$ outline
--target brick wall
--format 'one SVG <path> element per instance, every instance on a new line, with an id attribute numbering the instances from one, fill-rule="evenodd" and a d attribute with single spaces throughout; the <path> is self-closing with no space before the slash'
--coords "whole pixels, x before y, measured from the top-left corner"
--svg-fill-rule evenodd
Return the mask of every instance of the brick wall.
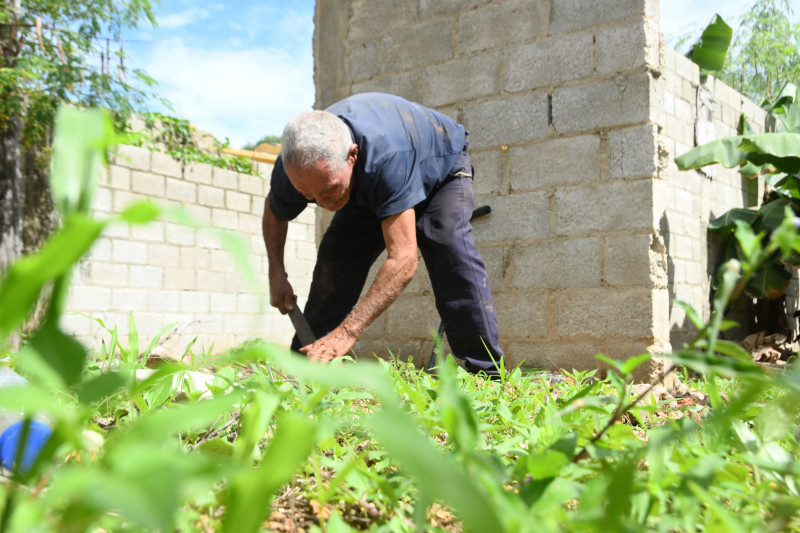
<path id="1" fill-rule="evenodd" d="M 175 332 L 163 346 L 172 352 L 182 353 L 195 336 L 194 353 L 211 350 L 218 353 L 252 338 L 260 338 L 287 345 L 292 335 L 291 323 L 261 299 L 258 288 L 250 287 L 212 232 L 194 229 L 164 220 L 142 226 L 114 225 L 102 236 L 76 270 L 71 291 L 66 326 L 84 342 L 97 348 L 102 340 L 110 338 L 96 322 L 82 315 L 101 319 L 108 327 L 119 327 L 123 345 L 127 345 L 128 317 L 132 312 L 144 349 L 156 333 L 169 324 L 177 323 Z M 104 176 L 95 203 L 95 214 L 103 216 L 119 212 L 136 199 L 147 198 L 164 206 L 183 206 L 193 218 L 205 226 L 226 230 L 236 234 L 250 248 L 250 259 L 262 288 L 266 292 L 266 258 L 261 232 L 261 217 L 272 166 L 258 162 L 259 176 L 243 174 L 202 164 L 183 165 L 166 154 L 132 146 L 121 146 Z M 286 265 L 292 282 L 302 302 L 306 296 L 315 257 L 314 210 L 310 209 L 290 224 L 287 240 Z"/>
<path id="2" fill-rule="evenodd" d="M 317 108 L 322 108 L 350 94 L 368 91 L 392 92 L 440 110 L 465 125 L 470 132 L 470 148 L 476 170 L 474 186 L 478 204 L 489 203 L 493 214 L 474 223 L 474 235 L 488 268 L 496 300 L 501 340 L 510 362 L 553 368 L 596 367 L 596 352 L 622 359 L 644 352 L 666 350 L 688 330 L 670 301 L 680 296 L 708 313 L 708 258 L 705 226 L 710 216 L 754 200 L 758 192 L 744 188 L 734 172 L 722 172 L 712 181 L 693 173 L 678 174 L 671 159 L 693 145 L 694 110 L 699 76 L 694 65 L 666 48 L 658 28 L 658 0 L 481 0 L 459 1 L 318 0 L 314 43 Z M 423 267 L 395 304 L 366 333 L 355 349 L 361 353 L 393 354 L 427 361 L 438 320 Z M 732 132 L 741 110 L 758 123 L 761 117 L 743 98 L 712 79 L 711 90 L 718 103 L 713 121 L 720 135 Z M 318 238 L 330 215 L 319 212 Z M 657 372 L 662 364 L 657 359 L 643 374 Z"/>

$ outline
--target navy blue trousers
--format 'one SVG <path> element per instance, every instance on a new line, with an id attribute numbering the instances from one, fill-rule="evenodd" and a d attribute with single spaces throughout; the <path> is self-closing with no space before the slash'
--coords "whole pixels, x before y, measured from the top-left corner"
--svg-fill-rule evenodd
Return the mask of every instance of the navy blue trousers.
<path id="1" fill-rule="evenodd" d="M 431 281 L 437 310 L 442 319 L 447 339 L 454 355 L 464 360 L 468 371 L 496 374 L 497 370 L 492 358 L 498 363 L 504 354 L 499 346 L 495 308 L 486 269 L 472 239 L 470 219 L 474 206 L 471 177 L 450 175 L 442 186 L 423 202 L 415 207 L 417 242 Z M 304 313 L 314 333 L 320 338 L 338 326 L 355 306 L 364 286 L 370 269 L 385 247 L 380 221 L 368 209 L 348 203 L 344 208 L 336 212 L 319 248 L 308 300 Z M 296 351 L 301 347 L 296 335 L 291 348 Z M 420 324 L 420 328 L 432 328 L 433 324 Z"/>

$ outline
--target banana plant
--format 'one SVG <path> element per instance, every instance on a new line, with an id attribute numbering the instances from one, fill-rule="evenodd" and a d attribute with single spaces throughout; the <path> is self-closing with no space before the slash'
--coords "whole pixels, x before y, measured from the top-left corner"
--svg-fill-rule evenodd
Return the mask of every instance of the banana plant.
<path id="1" fill-rule="evenodd" d="M 761 105 L 768 112 L 767 133 L 756 133 L 742 114 L 738 135 L 720 139 L 695 148 L 675 159 L 679 170 L 691 170 L 718 163 L 727 168 L 738 168 L 743 177 L 749 179 L 763 179 L 767 188 L 764 202 L 758 208 L 733 208 L 709 223 L 709 229 L 721 235 L 726 241 L 723 262 L 732 258 L 741 259 L 742 248 L 733 237 L 737 223 L 745 223 L 751 227 L 755 235 L 764 241 L 780 226 L 787 208 L 796 214 L 800 211 L 800 105 L 797 101 L 797 88 L 788 83 L 774 101 L 766 101 Z M 746 289 L 747 294 L 755 298 L 776 299 L 784 294 L 791 278 L 786 266 L 800 267 L 800 255 L 794 254 L 785 258 L 775 253 L 751 279 Z"/>

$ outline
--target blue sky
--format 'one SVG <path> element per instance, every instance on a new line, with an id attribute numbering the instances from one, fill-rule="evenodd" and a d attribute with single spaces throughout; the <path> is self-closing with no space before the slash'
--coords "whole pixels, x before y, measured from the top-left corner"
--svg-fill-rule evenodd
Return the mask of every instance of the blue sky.
<path id="1" fill-rule="evenodd" d="M 275 0 L 213 0 L 205 5 L 195 0 L 162 0 L 157 10 L 158 28 L 144 27 L 125 36 L 125 52 L 129 55 L 128 64 L 143 69 L 159 82 L 158 92 L 172 102 L 176 114 L 222 140 L 229 137 L 232 147 L 238 147 L 270 134 L 279 136 L 286 121 L 297 113 L 311 109 L 314 101 L 312 44 L 314 0 L 279 1 Z M 693 29 L 697 35 L 717 12 L 731 25 L 752 5 L 752 0 L 661 0 L 661 27 L 667 39 Z M 800 15 L 800 0 L 791 0 L 795 12 L 793 21 Z"/>

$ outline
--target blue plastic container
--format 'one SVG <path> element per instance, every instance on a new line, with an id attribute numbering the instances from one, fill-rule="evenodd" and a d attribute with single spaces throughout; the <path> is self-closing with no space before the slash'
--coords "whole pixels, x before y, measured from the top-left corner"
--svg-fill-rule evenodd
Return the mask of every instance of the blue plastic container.
<path id="1" fill-rule="evenodd" d="M 9 470 L 13 470 L 18 456 L 20 444 L 25 429 L 25 420 L 21 413 L 16 413 L 0 409 L 0 467 Z M 42 421 L 34 419 L 30 421 L 22 446 L 20 466 L 22 471 L 27 471 L 32 465 L 52 434 L 51 428 Z M 27 384 L 26 380 L 7 367 L 0 367 L 0 387 L 19 386 Z"/>

